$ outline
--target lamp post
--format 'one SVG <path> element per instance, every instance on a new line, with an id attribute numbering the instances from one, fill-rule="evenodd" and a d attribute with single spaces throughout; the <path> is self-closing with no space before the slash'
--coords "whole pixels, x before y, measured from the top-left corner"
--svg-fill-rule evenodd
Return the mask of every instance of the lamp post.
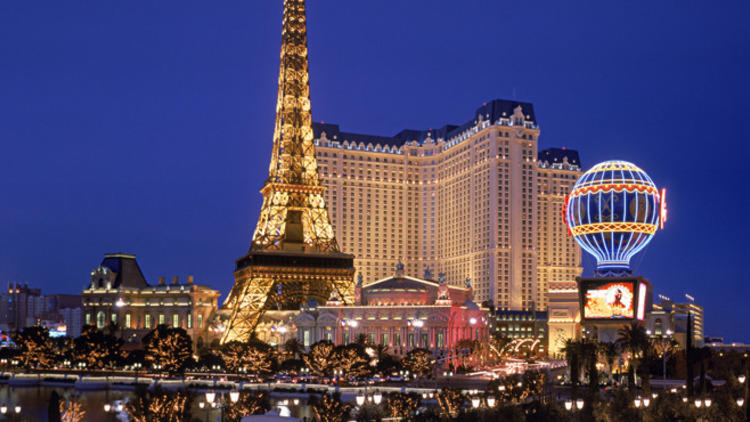
<path id="1" fill-rule="evenodd" d="M 585 404 L 584 400 L 579 398 L 580 399 L 578 399 L 574 401 L 570 400 L 566 400 L 564 403 L 565 409 L 576 415 L 576 419 L 578 419 L 578 417 Z"/>
<path id="2" fill-rule="evenodd" d="M 22 409 L 20 405 L 13 406 L 12 408 L 4 404 L 0 406 L 0 413 L 5 419 L 5 415 L 8 415 L 8 420 L 13 421 L 15 421 L 17 416 L 20 414 Z"/>
<path id="3" fill-rule="evenodd" d="M 105 403 L 103 407 L 104 410 L 107 415 L 111 415 L 113 416 L 107 418 L 114 420 L 117 420 L 117 414 L 121 413 L 124 409 L 124 404 L 120 403 L 115 404 Z"/>

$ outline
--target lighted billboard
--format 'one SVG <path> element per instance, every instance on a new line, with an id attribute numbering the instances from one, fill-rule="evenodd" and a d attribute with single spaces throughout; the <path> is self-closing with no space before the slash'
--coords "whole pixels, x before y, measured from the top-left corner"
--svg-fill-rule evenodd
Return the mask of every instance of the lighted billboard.
<path id="1" fill-rule="evenodd" d="M 634 306 L 635 292 L 633 287 L 633 283 L 615 282 L 592 287 L 585 290 L 585 302 L 584 317 L 588 319 L 630 319 L 634 318 Z"/>
<path id="2" fill-rule="evenodd" d="M 635 279 L 631 278 L 609 279 L 582 279 L 580 284 L 581 300 L 583 312 L 583 318 L 589 320 L 644 320 L 646 308 L 650 307 L 648 282 L 639 277 Z"/>

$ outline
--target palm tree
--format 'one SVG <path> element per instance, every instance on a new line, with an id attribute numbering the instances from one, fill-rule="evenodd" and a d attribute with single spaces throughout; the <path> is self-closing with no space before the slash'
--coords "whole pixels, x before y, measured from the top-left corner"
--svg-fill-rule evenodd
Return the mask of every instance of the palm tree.
<path id="1" fill-rule="evenodd" d="M 598 381 L 599 379 L 597 367 L 599 351 L 599 343 L 595 340 L 584 339 L 580 341 L 580 348 L 582 360 L 582 367 L 585 367 L 586 374 L 589 378 L 589 387 L 592 391 L 596 391 L 598 387 Z"/>
<path id="2" fill-rule="evenodd" d="M 562 351 L 565 355 L 568 367 L 571 384 L 572 396 L 575 397 L 576 395 L 578 384 L 580 380 L 582 355 L 581 351 L 580 342 L 572 339 L 567 339 Z"/>
<path id="3" fill-rule="evenodd" d="M 604 342 L 600 344 L 599 352 L 604 361 L 606 362 L 608 367 L 609 377 L 610 383 L 613 378 L 613 367 L 615 360 L 619 357 L 620 353 L 617 343 L 609 342 Z"/>
<path id="4" fill-rule="evenodd" d="M 385 344 L 379 344 L 374 347 L 375 355 L 378 361 L 381 361 L 387 358 L 389 355 L 388 350 L 389 352 L 389 346 Z"/>
<path id="5" fill-rule="evenodd" d="M 618 330 L 618 337 L 616 341 L 624 352 L 630 354 L 629 361 L 630 368 L 628 376 L 629 385 L 635 388 L 635 376 L 637 372 L 639 361 L 645 351 L 649 351 L 649 339 L 645 329 L 639 322 L 634 322 L 629 325 L 624 326 Z"/>
<path id="6" fill-rule="evenodd" d="M 295 359 L 299 356 L 304 352 L 304 347 L 302 343 L 298 339 L 294 338 L 291 338 L 284 343 L 284 350 L 291 355 L 291 357 Z"/>

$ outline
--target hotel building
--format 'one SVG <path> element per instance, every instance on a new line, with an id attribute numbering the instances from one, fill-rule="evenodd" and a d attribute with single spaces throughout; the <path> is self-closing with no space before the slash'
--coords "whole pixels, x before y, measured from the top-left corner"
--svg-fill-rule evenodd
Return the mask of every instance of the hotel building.
<path id="1" fill-rule="evenodd" d="M 132 346 L 138 347 L 143 336 L 158 326 L 163 324 L 174 328 L 183 328 L 191 337 L 195 348 L 210 344 L 219 334 L 209 330 L 216 315 L 219 292 L 204 285 L 195 284 L 192 276 L 188 276 L 186 283 L 180 283 L 178 277 L 173 277 L 171 283 L 166 283 L 164 277 L 159 277 L 158 285 L 149 285 L 146 280 L 133 254 L 106 254 L 102 263 L 91 272 L 91 281 L 82 293 L 84 325 L 94 325 L 101 330 L 111 322 L 118 324 L 117 334 Z"/>
<path id="2" fill-rule="evenodd" d="M 356 255 L 355 267 L 365 280 L 384 279 L 398 262 L 403 261 L 407 274 L 421 274 L 427 270 L 444 274 L 455 283 L 470 279 L 476 302 L 491 300 L 498 309 L 546 309 L 546 293 L 550 280 L 571 280 L 581 273 L 580 250 L 568 236 L 561 217 L 563 199 L 581 173 L 577 151 L 558 149 L 538 151 L 539 128 L 532 104 L 505 100 L 494 100 L 479 107 L 468 122 L 459 126 L 447 125 L 435 130 L 404 130 L 392 137 L 376 136 L 342 132 L 336 124 L 313 123 L 319 174 L 325 186 L 329 215 L 342 251 Z"/>

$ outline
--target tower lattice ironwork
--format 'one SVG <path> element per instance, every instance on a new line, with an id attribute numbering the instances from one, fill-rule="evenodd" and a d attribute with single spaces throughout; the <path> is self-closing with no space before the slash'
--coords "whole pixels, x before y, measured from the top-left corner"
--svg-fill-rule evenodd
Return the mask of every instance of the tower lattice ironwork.
<path id="1" fill-rule="evenodd" d="M 329 219 L 323 195 L 325 187 L 321 186 L 318 176 L 313 138 L 309 82 L 305 0 L 284 0 L 284 8 L 278 96 L 272 154 L 268 178 L 261 192 L 264 198 L 260 215 L 249 252 L 236 261 L 235 284 L 223 306 L 232 312 L 221 342 L 249 339 L 264 312 L 270 309 L 297 309 L 312 299 L 323 305 L 334 291 L 347 305 L 353 302 L 354 291 L 353 274 L 353 256 L 340 252 Z"/>

